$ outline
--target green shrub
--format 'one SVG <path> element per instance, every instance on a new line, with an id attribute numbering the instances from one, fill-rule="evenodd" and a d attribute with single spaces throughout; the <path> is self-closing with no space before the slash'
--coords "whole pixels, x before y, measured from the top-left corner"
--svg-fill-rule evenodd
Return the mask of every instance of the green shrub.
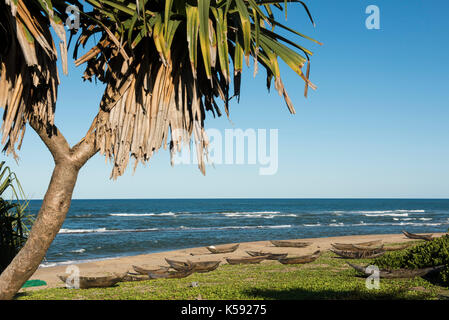
<path id="1" fill-rule="evenodd" d="M 404 268 L 415 269 L 436 266 L 445 265 L 446 267 L 441 271 L 439 273 L 437 280 L 443 285 L 449 287 L 449 235 L 444 235 L 444 236 L 422 243 L 407 250 L 389 253 L 375 260 L 374 264 L 381 268 L 388 268 L 393 269 Z"/>
<path id="2" fill-rule="evenodd" d="M 26 214 L 25 210 L 28 203 L 20 201 L 20 197 L 23 197 L 23 191 L 14 173 L 10 171 L 9 167 L 5 166 L 3 161 L 0 164 L 0 274 L 6 268 L 24 244 L 27 238 L 28 227 L 32 222 L 31 216 Z M 12 192 L 9 200 L 4 199 L 4 194 L 8 190 Z"/>

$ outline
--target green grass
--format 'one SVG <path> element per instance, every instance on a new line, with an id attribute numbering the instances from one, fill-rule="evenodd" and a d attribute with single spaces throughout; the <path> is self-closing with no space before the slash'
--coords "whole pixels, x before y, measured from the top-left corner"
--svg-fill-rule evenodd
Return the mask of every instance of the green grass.
<path id="1" fill-rule="evenodd" d="M 211 273 L 195 274 L 183 279 L 163 279 L 133 282 L 122 282 L 111 288 L 74 289 L 58 288 L 30 291 L 19 295 L 16 299 L 55 299 L 59 300 L 70 299 L 94 300 L 99 299 L 149 299 L 154 300 L 161 299 L 165 300 L 180 299 L 278 299 L 438 299 L 439 293 L 443 288 L 433 284 L 422 278 L 389 280 L 385 279 L 380 279 L 380 289 L 367 289 L 365 285 L 365 278 L 358 276 L 356 272 L 345 263 L 349 261 L 364 265 L 368 264 L 370 260 L 347 260 L 336 258 L 333 253 L 327 252 L 314 262 L 302 265 L 283 265 L 274 261 L 257 265 L 223 265 Z M 199 287 L 190 287 L 191 282 L 199 282 Z"/>

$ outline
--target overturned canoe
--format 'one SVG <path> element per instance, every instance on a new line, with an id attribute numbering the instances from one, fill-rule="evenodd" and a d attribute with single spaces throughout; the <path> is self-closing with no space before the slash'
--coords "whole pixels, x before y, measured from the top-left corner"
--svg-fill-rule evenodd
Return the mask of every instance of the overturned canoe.
<path id="1" fill-rule="evenodd" d="M 152 273 L 163 273 L 169 271 L 170 268 L 168 267 L 162 266 L 157 269 L 148 269 L 141 267 L 140 267 L 133 265 L 133 269 L 139 274 L 143 275 L 147 275 L 151 272 Z"/>
<path id="2" fill-rule="evenodd" d="M 169 279 L 174 278 L 184 278 L 190 275 L 194 272 L 192 268 L 191 270 L 183 271 L 175 271 L 155 272 L 149 272 L 148 275 L 150 279 L 158 279 L 165 278 Z"/>
<path id="3" fill-rule="evenodd" d="M 408 278 L 421 277 L 440 270 L 445 266 L 440 264 L 440 266 L 424 268 L 420 269 L 383 269 L 379 270 L 379 277 L 388 279 L 401 278 Z M 373 274 L 373 272 L 367 271 L 367 267 L 364 267 L 347 263 L 356 270 L 365 275 L 369 276 Z"/>
<path id="4" fill-rule="evenodd" d="M 410 233 L 404 230 L 401 232 L 408 238 L 413 239 L 417 239 L 429 241 L 433 239 L 433 235 L 422 235 Z"/>
<path id="5" fill-rule="evenodd" d="M 255 257 L 264 256 L 266 260 L 276 260 L 287 257 L 288 253 L 275 253 L 256 251 L 246 251 L 250 256 Z"/>
<path id="6" fill-rule="evenodd" d="M 290 257 L 282 258 L 278 259 L 279 262 L 283 264 L 303 264 L 312 262 L 316 260 L 320 255 L 320 250 L 316 251 L 313 254 L 309 255 L 294 257 Z"/>
<path id="7" fill-rule="evenodd" d="M 346 251 L 342 250 L 330 249 L 330 251 L 345 259 L 367 259 L 376 258 L 382 256 L 386 251 L 382 249 L 369 251 Z"/>
<path id="8" fill-rule="evenodd" d="M 215 254 L 226 253 L 230 253 L 235 251 L 239 246 L 239 244 L 232 244 L 230 245 L 224 245 L 210 246 L 206 247 L 211 253 Z"/>
<path id="9" fill-rule="evenodd" d="M 292 247 L 301 248 L 309 246 L 312 243 L 308 242 L 302 242 L 286 240 L 273 240 L 269 241 L 275 246 L 278 247 Z"/>
<path id="10" fill-rule="evenodd" d="M 382 240 L 373 240 L 375 241 L 364 242 L 352 244 L 335 243 L 331 244 L 335 249 L 340 250 L 351 251 L 362 250 L 366 250 L 372 248 L 376 249 L 382 246 Z"/>
<path id="11" fill-rule="evenodd" d="M 119 275 L 115 274 L 114 275 L 104 276 L 79 276 L 79 288 L 82 289 L 93 288 L 106 287 L 110 287 L 121 281 L 125 278 L 126 274 Z M 69 286 L 77 286 L 77 282 L 70 282 L 70 285 L 67 283 L 68 275 L 58 275 L 59 278 Z"/>
<path id="12" fill-rule="evenodd" d="M 226 258 L 226 260 L 229 264 L 233 265 L 238 264 L 257 264 L 266 259 L 265 258 L 264 256 L 260 256 L 258 257 L 251 257 L 233 258 Z"/>

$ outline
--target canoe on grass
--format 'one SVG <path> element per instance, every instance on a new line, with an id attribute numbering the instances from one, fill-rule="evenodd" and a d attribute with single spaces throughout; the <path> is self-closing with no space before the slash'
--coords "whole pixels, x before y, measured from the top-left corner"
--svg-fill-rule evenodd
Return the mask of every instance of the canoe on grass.
<path id="1" fill-rule="evenodd" d="M 445 265 L 440 265 L 440 266 L 424 268 L 420 269 L 393 269 L 389 270 L 387 269 L 383 269 L 379 270 L 379 277 L 388 279 L 401 278 L 410 278 L 426 276 L 430 273 L 438 271 L 442 269 Z M 347 263 L 356 270 L 365 275 L 369 276 L 373 274 L 373 272 L 367 271 L 367 267 L 364 267 Z"/>
<path id="2" fill-rule="evenodd" d="M 258 257 L 251 257 L 233 258 L 226 258 L 226 260 L 229 264 L 233 265 L 238 264 L 257 264 L 266 259 L 265 258 L 264 256 L 260 256 Z"/>
<path id="3" fill-rule="evenodd" d="M 331 244 L 334 248 L 338 250 L 355 251 L 360 249 L 361 250 L 367 250 L 365 249 L 380 247 L 382 244 L 382 240 L 376 240 L 374 241 L 364 242 L 352 244 L 348 244 L 338 243 Z"/>
<path id="4" fill-rule="evenodd" d="M 214 270 L 217 269 L 221 262 L 220 260 L 216 261 L 205 261 L 193 262 L 188 260 L 189 263 L 193 266 L 194 272 L 203 273 L 209 272 Z"/>
<path id="5" fill-rule="evenodd" d="M 134 266 L 133 264 L 133 269 L 138 273 L 142 275 L 147 275 L 151 272 L 152 273 L 163 273 L 169 271 L 169 267 L 162 266 L 157 269 L 147 269 L 142 267 Z"/>
<path id="6" fill-rule="evenodd" d="M 149 272 L 148 275 L 150 279 L 158 279 L 165 278 L 169 279 L 174 278 L 184 278 L 192 274 L 194 271 L 192 268 L 191 270 L 185 271 L 174 271 L 154 272 Z"/>
<path id="7" fill-rule="evenodd" d="M 343 258 L 350 259 L 367 259 L 376 258 L 382 256 L 386 251 L 382 249 L 378 250 L 366 251 L 347 251 L 332 249 L 329 251 L 333 252 Z"/>
<path id="8" fill-rule="evenodd" d="M 168 259 L 166 258 L 167 263 L 174 269 L 178 271 L 185 271 L 189 270 L 193 267 L 194 272 L 203 273 L 212 271 L 216 269 L 219 265 L 221 261 L 220 260 L 216 261 L 203 261 L 193 262 L 189 260 L 185 261 L 180 261 Z"/>
<path id="9" fill-rule="evenodd" d="M 276 260 L 287 257 L 288 253 L 275 253 L 256 251 L 246 251 L 250 256 L 255 257 L 264 256 L 266 260 Z"/>
<path id="10" fill-rule="evenodd" d="M 403 229 L 403 234 L 408 238 L 413 239 L 417 239 L 429 241 L 432 240 L 433 236 L 431 235 L 422 235 L 410 233 L 404 230 Z"/>
<path id="11" fill-rule="evenodd" d="M 320 255 L 320 250 L 316 251 L 313 254 L 309 255 L 294 257 L 290 257 L 282 258 L 278 259 L 279 262 L 283 264 L 303 264 L 312 262 L 316 260 Z"/>
<path id="12" fill-rule="evenodd" d="M 273 240 L 269 241 L 275 246 L 278 247 L 292 247 L 301 248 L 309 246 L 312 243 L 308 242 L 302 242 L 286 240 Z"/>
<path id="13" fill-rule="evenodd" d="M 79 288 L 82 289 L 93 288 L 106 287 L 110 287 L 121 281 L 125 278 L 126 274 L 119 275 L 115 274 L 116 275 L 102 276 L 79 276 Z M 67 283 L 67 278 L 68 280 L 69 275 L 57 275 L 63 282 Z M 75 283 L 72 284 L 76 285 Z"/>
<path id="14" fill-rule="evenodd" d="M 232 244 L 230 245 L 224 245 L 210 246 L 206 247 L 211 253 L 215 254 L 226 253 L 230 253 L 235 251 L 239 246 L 239 244 Z"/>

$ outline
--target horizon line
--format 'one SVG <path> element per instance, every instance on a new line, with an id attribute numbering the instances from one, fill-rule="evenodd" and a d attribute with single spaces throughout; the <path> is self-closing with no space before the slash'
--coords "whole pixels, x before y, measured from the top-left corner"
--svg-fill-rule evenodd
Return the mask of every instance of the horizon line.
<path id="1" fill-rule="evenodd" d="M 178 197 L 168 197 L 166 198 L 74 198 L 71 200 L 236 200 L 240 199 L 255 200 L 449 200 L 449 198 L 433 197 L 370 197 L 200 197 L 196 198 L 190 197 L 186 198 Z M 38 201 L 44 199 L 27 199 L 30 201 Z"/>

